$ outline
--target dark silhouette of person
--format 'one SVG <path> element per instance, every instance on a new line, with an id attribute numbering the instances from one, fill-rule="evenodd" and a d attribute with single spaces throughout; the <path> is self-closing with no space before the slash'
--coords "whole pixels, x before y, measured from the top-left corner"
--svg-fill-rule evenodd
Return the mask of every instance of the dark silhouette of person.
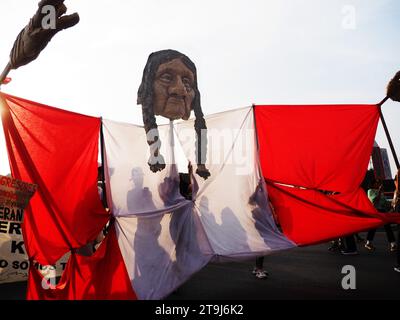
<path id="1" fill-rule="evenodd" d="M 206 226 L 207 230 L 218 230 L 220 226 L 217 222 L 214 213 L 210 211 L 209 206 L 209 200 L 206 196 L 202 196 L 200 199 L 199 204 L 199 211 L 202 217 L 203 217 L 202 221 Z"/>
<path id="2" fill-rule="evenodd" d="M 255 191 L 249 199 L 249 204 L 256 207 L 252 211 L 252 215 L 255 220 L 255 227 L 259 232 L 262 237 L 263 230 L 263 226 L 259 221 L 265 221 L 265 208 L 269 205 L 272 213 L 277 224 L 278 220 L 271 202 L 269 202 L 265 194 L 262 183 L 262 180 L 260 179 Z M 252 271 L 252 273 L 256 278 L 261 279 L 266 279 L 269 275 L 268 271 L 264 269 L 264 260 L 265 260 L 264 256 L 260 256 L 256 258 L 255 265 Z"/>
<path id="3" fill-rule="evenodd" d="M 177 172 L 177 165 L 173 164 L 170 169 L 170 173 L 168 177 L 165 177 L 162 183 L 158 186 L 158 190 L 160 197 L 164 203 L 165 207 L 169 207 L 180 203 L 186 198 L 180 193 L 181 184 L 179 176 Z"/>
<path id="4" fill-rule="evenodd" d="M 235 254 L 239 253 L 239 255 L 244 254 L 251 252 L 251 250 L 248 244 L 248 237 L 246 231 L 241 224 L 239 220 L 234 213 L 231 208 L 225 207 L 221 213 L 221 223 L 218 233 L 223 235 L 227 235 L 227 238 L 230 239 L 232 234 L 235 234 L 234 240 L 235 238 L 235 243 L 222 243 L 223 247 L 222 248 L 223 250 L 228 252 L 228 255 L 232 250 Z"/>
<path id="5" fill-rule="evenodd" d="M 160 245 L 158 240 L 162 231 L 162 227 L 161 223 L 164 213 L 156 214 L 157 209 L 153 199 L 152 194 L 148 187 L 144 187 L 144 174 L 142 168 L 136 167 L 131 170 L 131 180 L 133 183 L 133 188 L 127 192 L 127 204 L 129 212 L 140 214 L 129 218 L 132 219 L 132 226 L 136 221 L 136 229 L 133 243 L 133 247 L 135 255 L 135 261 L 133 285 L 139 296 L 143 293 L 151 294 L 156 284 L 154 274 L 159 272 L 159 265 L 168 265 L 170 258 L 168 253 Z M 146 298 L 141 295 L 140 298 Z"/>
<path id="6" fill-rule="evenodd" d="M 144 174 L 143 169 L 139 167 L 134 167 L 131 172 L 131 176 L 130 180 L 133 181 L 133 188 L 128 191 L 127 198 L 127 207 L 130 212 L 139 213 L 151 212 L 157 210 L 153 200 L 152 195 L 148 187 L 144 187 Z"/>

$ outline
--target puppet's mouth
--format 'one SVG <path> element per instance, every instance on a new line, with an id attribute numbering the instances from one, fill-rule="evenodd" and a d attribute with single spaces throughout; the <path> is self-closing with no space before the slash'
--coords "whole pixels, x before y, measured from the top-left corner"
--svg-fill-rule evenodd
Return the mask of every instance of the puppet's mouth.
<path id="1" fill-rule="evenodd" d="M 171 96 L 170 98 L 169 96 L 168 102 L 171 103 L 175 104 L 180 103 L 184 103 L 185 101 L 185 97 L 183 96 Z"/>
<path id="2" fill-rule="evenodd" d="M 165 113 L 166 117 L 173 120 L 180 119 L 184 116 L 185 112 L 185 101 L 181 99 L 182 100 L 169 100 L 164 113 Z"/>

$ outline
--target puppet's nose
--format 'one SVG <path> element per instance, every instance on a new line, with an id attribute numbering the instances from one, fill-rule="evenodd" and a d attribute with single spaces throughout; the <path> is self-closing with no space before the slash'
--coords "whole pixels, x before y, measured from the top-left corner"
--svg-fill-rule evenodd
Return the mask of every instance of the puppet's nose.
<path id="1" fill-rule="evenodd" d="M 186 92 L 185 86 L 181 78 L 181 77 L 178 76 L 171 86 L 169 91 L 170 95 L 177 96 L 181 96 L 181 97 L 185 96 Z"/>

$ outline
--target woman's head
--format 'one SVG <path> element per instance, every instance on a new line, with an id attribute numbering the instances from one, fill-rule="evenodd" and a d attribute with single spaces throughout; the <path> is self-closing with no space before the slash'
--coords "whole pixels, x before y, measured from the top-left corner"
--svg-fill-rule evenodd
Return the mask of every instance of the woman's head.
<path id="1" fill-rule="evenodd" d="M 151 153 L 149 161 L 150 169 L 154 172 L 160 171 L 165 168 L 164 158 L 159 153 L 160 144 L 159 137 L 155 115 L 160 115 L 172 120 L 181 119 L 185 120 L 189 119 L 192 109 L 195 113 L 196 149 L 196 157 L 198 166 L 197 173 L 205 179 L 210 175 L 208 171 L 204 166 L 206 158 L 207 143 L 206 132 L 207 128 L 203 113 L 201 108 L 200 95 L 197 84 L 197 71 L 195 65 L 186 55 L 174 50 L 163 50 L 152 53 L 149 57 L 143 72 L 142 82 L 139 88 L 137 103 L 142 105 L 142 111 L 144 124 Z"/>
<path id="2" fill-rule="evenodd" d="M 174 50 L 163 50 L 151 54 L 149 57 L 143 73 L 142 82 L 138 91 L 138 104 L 140 104 L 145 108 L 152 110 L 154 114 L 163 116 L 171 120 L 182 119 L 186 120 L 189 119 L 191 110 L 201 110 L 200 103 L 200 94 L 197 84 L 197 73 L 195 65 L 186 55 Z"/>

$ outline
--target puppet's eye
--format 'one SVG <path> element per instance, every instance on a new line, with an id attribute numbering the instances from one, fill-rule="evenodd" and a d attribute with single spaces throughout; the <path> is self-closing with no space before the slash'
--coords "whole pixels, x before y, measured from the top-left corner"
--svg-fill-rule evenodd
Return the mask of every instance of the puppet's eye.
<path id="1" fill-rule="evenodd" d="M 169 73 L 164 73 L 160 76 L 160 80 L 164 81 L 165 82 L 171 82 L 172 80 L 172 75 Z"/>
<path id="2" fill-rule="evenodd" d="M 186 77 L 185 76 L 182 80 L 183 84 L 185 85 L 186 89 L 191 90 L 192 88 L 192 83 L 190 79 Z"/>

